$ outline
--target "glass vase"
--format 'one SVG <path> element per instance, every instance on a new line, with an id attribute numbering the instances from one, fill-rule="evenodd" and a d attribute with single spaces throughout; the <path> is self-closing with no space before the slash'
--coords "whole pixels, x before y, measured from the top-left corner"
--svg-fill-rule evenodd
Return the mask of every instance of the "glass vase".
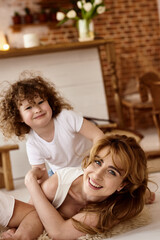
<path id="1" fill-rule="evenodd" d="M 94 25 L 92 20 L 83 19 L 79 19 L 81 20 L 78 20 L 78 29 L 79 39 L 77 40 L 82 41 L 90 41 L 94 39 Z"/>

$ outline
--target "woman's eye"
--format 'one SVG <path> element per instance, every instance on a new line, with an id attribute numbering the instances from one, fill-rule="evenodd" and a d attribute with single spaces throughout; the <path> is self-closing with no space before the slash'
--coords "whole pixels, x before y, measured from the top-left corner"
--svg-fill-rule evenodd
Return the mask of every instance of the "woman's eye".
<path id="1" fill-rule="evenodd" d="M 111 170 L 108 170 L 108 171 L 111 175 L 116 176 L 116 175 L 115 171 Z"/>
<path id="2" fill-rule="evenodd" d="M 97 160 L 95 160 L 95 163 L 100 166 L 101 166 L 101 161 Z"/>

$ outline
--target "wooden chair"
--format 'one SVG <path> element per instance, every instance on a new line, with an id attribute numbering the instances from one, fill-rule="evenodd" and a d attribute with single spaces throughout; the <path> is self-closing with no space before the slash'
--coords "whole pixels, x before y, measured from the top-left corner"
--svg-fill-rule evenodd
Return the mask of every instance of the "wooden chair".
<path id="1" fill-rule="evenodd" d="M 109 119 L 102 119 L 98 118 L 88 117 L 85 116 L 84 118 L 86 118 L 86 119 L 91 121 L 97 125 L 105 134 L 106 135 L 116 134 L 121 135 L 126 135 L 126 136 L 135 138 L 135 139 L 139 144 L 143 137 L 143 135 L 138 132 L 134 130 L 126 129 L 120 127 L 113 121 Z"/>
<path id="2" fill-rule="evenodd" d="M 152 110 L 152 103 L 151 99 L 146 96 L 140 87 L 141 78 L 139 78 L 138 81 L 138 85 L 136 90 L 123 96 L 121 101 L 122 107 L 123 109 L 127 109 L 128 111 L 129 116 L 130 120 L 129 128 L 133 130 L 137 129 L 136 128 L 136 121 L 135 117 L 137 112 L 140 114 L 142 114 L 146 112 L 151 112 Z M 151 80 L 155 78 L 156 76 L 153 74 L 151 73 L 147 75 L 149 76 Z"/>
<path id="3" fill-rule="evenodd" d="M 4 187 L 8 190 L 13 190 L 14 188 L 12 172 L 11 164 L 10 159 L 10 151 L 13 150 L 19 149 L 19 146 L 17 145 L 3 145 L 5 146 L 0 146 L 0 188 L 4 188 Z"/>
<path id="4" fill-rule="evenodd" d="M 143 76 L 142 76 L 140 80 L 141 84 L 140 87 L 145 93 L 147 97 L 147 93 L 151 95 L 152 103 L 152 114 L 154 123 L 158 133 L 159 139 L 159 143 L 160 141 L 160 75 L 152 72 L 148 72 L 150 73 L 147 73 Z M 158 151 L 151 151 L 147 153 L 148 157 L 153 157 L 160 156 L 160 150 Z"/>

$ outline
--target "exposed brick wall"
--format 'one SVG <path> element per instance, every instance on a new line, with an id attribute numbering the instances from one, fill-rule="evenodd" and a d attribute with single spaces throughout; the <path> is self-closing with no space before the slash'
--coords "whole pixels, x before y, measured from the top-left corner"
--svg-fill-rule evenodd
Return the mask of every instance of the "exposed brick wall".
<path id="1" fill-rule="evenodd" d="M 97 16 L 94 20 L 96 37 L 109 38 L 114 39 L 116 52 L 117 63 L 116 67 L 119 80 L 120 95 L 122 95 L 131 81 L 136 82 L 139 75 L 140 75 L 148 69 L 151 68 L 155 69 L 160 72 L 160 23 L 158 17 L 158 11 L 157 0 L 147 1 L 149 0 L 115 0 L 117 1 L 109 0 L 105 0 L 106 6 L 110 10 L 104 14 Z M 77 40 L 78 35 L 76 27 L 69 24 L 60 27 L 50 28 L 39 33 L 42 41 L 47 44 L 50 43 L 67 42 Z M 111 119 L 116 119 L 116 114 L 113 96 L 113 90 L 110 78 L 110 70 L 104 55 L 104 50 L 102 47 L 101 52 L 103 59 L 103 63 L 105 78 L 105 86 L 107 89 L 107 100 Z M 53 4 L 58 3 L 62 5 L 68 1 L 60 0 L 52 0 L 48 1 L 30 0 L 26 1 L 16 0 L 11 0 L 8 7 L 20 8 L 26 6 L 36 10 L 41 6 L 36 3 L 42 2 L 46 4 L 46 2 Z M 139 127 L 144 126 L 144 116 L 138 114 L 137 117 L 137 123 Z M 146 126 L 152 124 L 150 115 L 146 115 Z"/>

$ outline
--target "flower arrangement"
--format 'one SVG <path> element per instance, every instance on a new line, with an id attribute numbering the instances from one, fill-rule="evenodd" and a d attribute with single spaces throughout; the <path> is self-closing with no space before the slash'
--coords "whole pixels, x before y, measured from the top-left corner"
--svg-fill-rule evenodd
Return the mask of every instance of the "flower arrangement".
<path id="1" fill-rule="evenodd" d="M 77 21 L 81 19 L 85 19 L 88 21 L 89 21 L 96 16 L 105 12 L 106 10 L 104 2 L 104 0 L 79 0 L 77 1 L 76 2 L 76 6 L 74 9 L 70 9 L 64 12 L 59 11 L 56 15 L 56 18 L 59 22 L 60 20 L 59 25 L 62 24 L 68 20 L 72 19 Z"/>

